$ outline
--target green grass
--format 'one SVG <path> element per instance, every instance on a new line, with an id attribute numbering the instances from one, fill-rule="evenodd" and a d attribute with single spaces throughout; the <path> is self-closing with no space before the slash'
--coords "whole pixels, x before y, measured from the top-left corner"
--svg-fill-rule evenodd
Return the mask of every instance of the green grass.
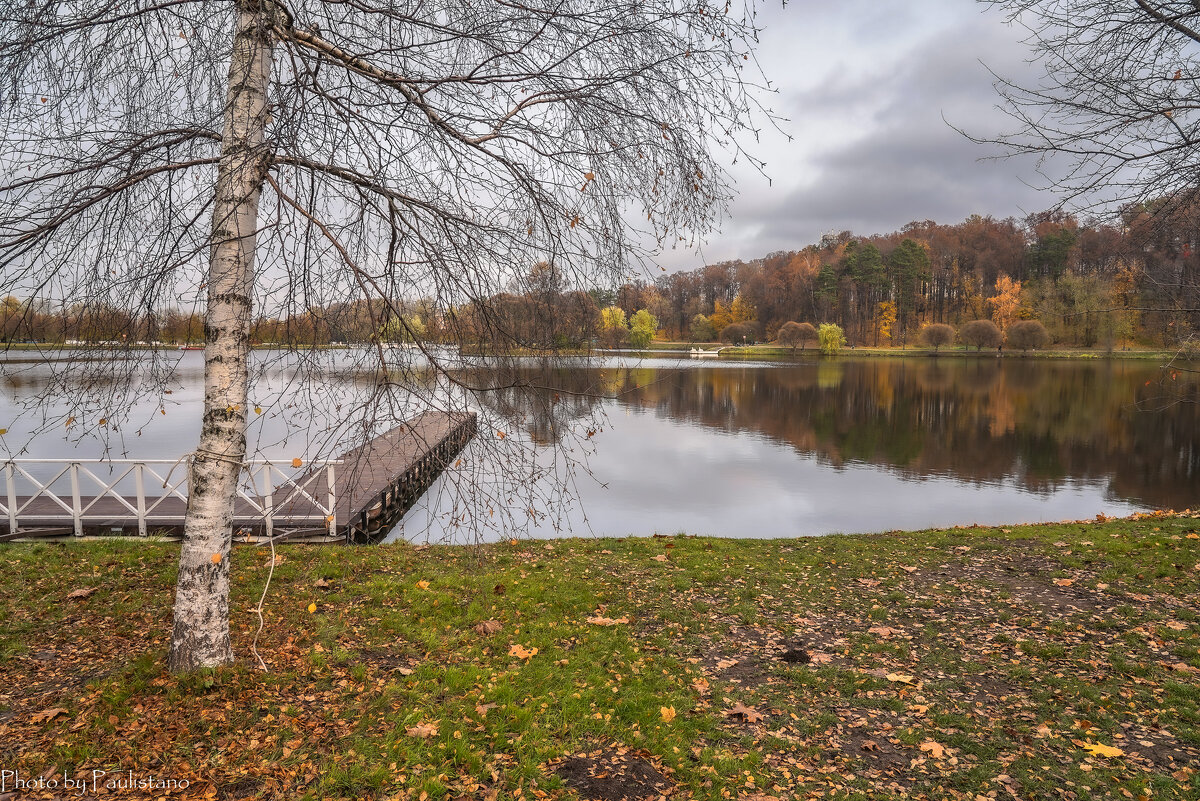
<path id="1" fill-rule="evenodd" d="M 509 543 L 475 548 L 281 548 L 258 648 L 270 672 L 256 671 L 250 651 L 269 554 L 246 546 L 233 554 L 232 629 L 239 663 L 229 668 L 178 678 L 164 669 L 177 548 L 161 543 L 87 541 L 0 545 L 0 766 L 23 773 L 121 771 L 188 779 L 200 796 L 280 798 L 575 798 L 555 767 L 565 755 L 624 753 L 658 769 L 684 798 L 717 799 L 762 793 L 788 798 L 998 797 L 1043 798 L 1197 798 L 1195 764 L 1200 752 L 1200 521 L 1192 517 L 1145 517 L 1139 520 L 766 541 L 685 537 Z M 726 714 L 739 702 L 765 716 L 753 723 Z M 1120 757 L 1090 756 L 1080 743 L 1121 748 Z M 487 636 L 472 628 L 489 619 L 503 629 Z M 605 627 L 586 622 L 596 615 L 629 622 Z M 779 658 L 788 650 L 807 655 L 808 664 Z M 71 590 L 95 587 L 85 599 L 67 599 Z"/>

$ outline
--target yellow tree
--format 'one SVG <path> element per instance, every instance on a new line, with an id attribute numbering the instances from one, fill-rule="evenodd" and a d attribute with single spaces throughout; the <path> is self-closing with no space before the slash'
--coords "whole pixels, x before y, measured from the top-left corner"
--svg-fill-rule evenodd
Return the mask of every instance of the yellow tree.
<path id="1" fill-rule="evenodd" d="M 1009 325 L 1017 319 L 1021 300 L 1021 282 L 1012 280 L 1007 274 L 1000 274 L 996 283 L 997 294 L 987 301 L 993 308 L 993 318 L 1002 331 L 1007 331 Z"/>
<path id="2" fill-rule="evenodd" d="M 756 320 L 757 316 L 757 311 L 754 305 L 740 294 L 736 295 L 729 308 L 730 322 L 733 323 L 748 322 Z"/>
<path id="3" fill-rule="evenodd" d="M 714 301 L 714 309 L 712 315 L 708 318 L 714 329 L 718 333 L 733 322 L 730 307 L 728 307 L 719 299 Z"/>
<path id="4" fill-rule="evenodd" d="M 876 327 L 878 334 L 876 345 L 880 337 L 887 341 L 891 341 L 893 329 L 897 319 L 897 312 L 896 305 L 890 301 L 883 301 L 878 304 L 876 319 Z"/>

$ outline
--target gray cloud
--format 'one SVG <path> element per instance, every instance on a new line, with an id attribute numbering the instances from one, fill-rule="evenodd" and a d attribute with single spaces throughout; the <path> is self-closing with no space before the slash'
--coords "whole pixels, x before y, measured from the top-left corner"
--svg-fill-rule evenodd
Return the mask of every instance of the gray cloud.
<path id="1" fill-rule="evenodd" d="M 975 144 L 950 126 L 957 125 L 977 136 L 997 135 L 1013 124 L 998 108 L 990 69 L 1007 78 L 1030 81 L 1034 76 L 1019 29 L 1010 28 L 997 14 L 982 14 L 958 0 L 930 0 L 885 7 L 886 12 L 872 13 L 881 4 L 856 2 L 801 7 L 793 18 L 778 14 L 770 17 L 760 58 L 780 91 L 775 107 L 792 120 L 785 127 L 794 139 L 768 135 L 757 150 L 767 161 L 773 185 L 746 171 L 735 172 L 741 192 L 732 208 L 733 218 L 701 255 L 677 253 L 663 262 L 683 269 L 723 258 L 753 258 L 775 250 L 794 249 L 819 240 L 824 233 L 849 229 L 861 234 L 889 232 L 915 219 L 954 223 L 973 213 L 1005 217 L 1052 207 L 1056 197 L 1028 186 L 1045 184 L 1030 162 L 989 158 L 1001 155 L 996 148 Z"/>

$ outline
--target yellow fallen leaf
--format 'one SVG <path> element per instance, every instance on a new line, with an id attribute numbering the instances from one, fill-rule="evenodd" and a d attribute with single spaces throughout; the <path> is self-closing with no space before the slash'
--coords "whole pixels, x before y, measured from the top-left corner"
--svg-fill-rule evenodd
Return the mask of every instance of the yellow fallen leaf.
<path id="1" fill-rule="evenodd" d="M 710 686 L 709 682 L 705 679 L 701 677 L 693 680 L 691 686 L 699 693 L 703 695 L 708 693 Z"/>
<path id="2" fill-rule="evenodd" d="M 1082 747 L 1091 754 L 1104 757 L 1119 757 L 1124 755 L 1124 751 L 1118 748 L 1097 743 L 1084 743 Z"/>
<path id="3" fill-rule="evenodd" d="M 510 647 L 509 655 L 528 660 L 538 653 L 538 648 L 527 649 L 519 644 L 515 644 Z"/>
<path id="4" fill-rule="evenodd" d="M 1054 583 L 1059 586 L 1069 586 L 1074 583 L 1073 579 L 1065 578 L 1055 579 Z"/>
<path id="5" fill-rule="evenodd" d="M 885 678 L 890 682 L 908 684 L 915 684 L 915 677 L 908 674 L 888 673 Z"/>
<path id="6" fill-rule="evenodd" d="M 307 607 L 308 613 L 315 613 L 317 610 L 317 606 L 314 601 Z"/>
<path id="7" fill-rule="evenodd" d="M 664 722 L 670 722 L 674 720 L 676 716 L 676 711 L 673 706 L 669 707 L 660 707 L 660 714 Z"/>
<path id="8" fill-rule="evenodd" d="M 406 733 L 410 736 L 426 739 L 438 735 L 438 722 L 432 723 L 423 723 L 406 729 Z"/>
<path id="9" fill-rule="evenodd" d="M 740 717 L 749 723 L 761 722 L 765 716 L 752 707 L 747 707 L 740 702 L 738 702 L 730 709 L 723 712 L 726 717 Z"/>
<path id="10" fill-rule="evenodd" d="M 927 740 L 919 746 L 920 750 L 931 754 L 936 759 L 940 759 L 943 757 L 945 749 L 942 745 L 932 740 Z"/>
<path id="11" fill-rule="evenodd" d="M 425 580 L 421 580 L 416 583 L 417 587 L 421 589 L 428 589 L 430 585 L 429 581 Z"/>
<path id="12" fill-rule="evenodd" d="M 587 623 L 600 626 L 612 626 L 620 624 L 625 624 L 629 623 L 628 617 L 623 617 L 615 619 L 599 616 L 587 618 Z"/>

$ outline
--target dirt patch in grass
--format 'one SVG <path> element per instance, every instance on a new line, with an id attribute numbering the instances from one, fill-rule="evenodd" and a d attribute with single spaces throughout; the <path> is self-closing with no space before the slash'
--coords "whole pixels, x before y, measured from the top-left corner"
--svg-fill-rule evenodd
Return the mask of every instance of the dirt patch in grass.
<path id="1" fill-rule="evenodd" d="M 1027 541 L 1017 540 L 1022 546 L 1001 551 L 966 551 L 964 561 L 953 561 L 912 574 L 912 580 L 919 588 L 938 584 L 947 584 L 968 586 L 991 585 L 1017 602 L 1056 616 L 1078 612 L 1093 614 L 1111 611 L 1119 602 L 1113 597 L 1094 591 L 1083 583 L 1090 577 L 1077 571 L 1071 577 L 1055 577 L 1063 571 L 1060 564 L 1042 555 L 1028 552 Z M 963 605 L 991 604 L 992 598 L 966 597 Z"/>
<path id="2" fill-rule="evenodd" d="M 623 747 L 608 746 L 594 751 L 565 758 L 553 765 L 553 771 L 585 801 L 621 801 L 651 798 L 672 792 L 674 785 L 666 774 L 667 770 L 649 760 L 650 754 L 644 751 L 633 751 Z"/>
<path id="3" fill-rule="evenodd" d="M 838 733 L 831 741 L 831 747 L 838 749 L 844 757 L 859 762 L 862 775 L 874 782 L 894 782 L 902 788 L 907 790 L 911 785 L 911 780 L 905 777 L 912 758 L 911 750 L 894 743 L 881 733 L 851 730 Z"/>

